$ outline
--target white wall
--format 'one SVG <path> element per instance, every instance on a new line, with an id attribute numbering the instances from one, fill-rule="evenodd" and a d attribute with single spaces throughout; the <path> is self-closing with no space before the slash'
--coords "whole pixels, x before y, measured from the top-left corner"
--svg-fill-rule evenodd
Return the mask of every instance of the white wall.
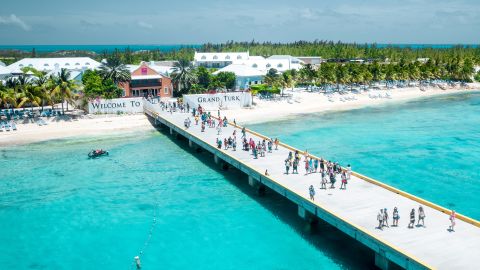
<path id="1" fill-rule="evenodd" d="M 129 98 L 107 99 L 101 99 L 89 101 L 88 106 L 88 112 L 91 114 L 97 113 L 108 114 L 117 114 L 118 112 L 127 113 L 143 113 L 143 97 L 136 97 L 134 98 Z"/>
<path id="2" fill-rule="evenodd" d="M 189 104 L 193 109 L 193 107 L 197 108 L 199 104 L 205 109 L 209 110 L 226 109 L 234 109 L 246 107 L 250 107 L 252 104 L 252 97 L 250 92 L 230 92 L 228 93 L 206 94 L 184 95 L 183 98 L 184 102 Z"/>

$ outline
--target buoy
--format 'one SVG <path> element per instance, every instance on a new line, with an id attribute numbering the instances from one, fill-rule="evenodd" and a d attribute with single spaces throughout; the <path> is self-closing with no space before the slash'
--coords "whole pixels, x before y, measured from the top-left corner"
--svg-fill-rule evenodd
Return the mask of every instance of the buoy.
<path id="1" fill-rule="evenodd" d="M 134 258 L 137 269 L 141 269 L 141 264 L 139 256 L 135 256 Z"/>

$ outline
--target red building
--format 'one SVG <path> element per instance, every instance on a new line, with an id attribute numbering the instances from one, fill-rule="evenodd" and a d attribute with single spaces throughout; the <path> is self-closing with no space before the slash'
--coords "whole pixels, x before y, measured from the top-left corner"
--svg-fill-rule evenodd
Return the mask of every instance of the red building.
<path id="1" fill-rule="evenodd" d="M 124 97 L 137 97 L 158 96 L 162 98 L 168 98 L 172 97 L 173 93 L 173 87 L 172 82 L 170 78 L 160 73 L 149 67 L 146 63 L 142 63 L 140 66 L 131 73 L 131 81 L 126 83 L 122 83 L 119 85 L 124 91 Z"/>

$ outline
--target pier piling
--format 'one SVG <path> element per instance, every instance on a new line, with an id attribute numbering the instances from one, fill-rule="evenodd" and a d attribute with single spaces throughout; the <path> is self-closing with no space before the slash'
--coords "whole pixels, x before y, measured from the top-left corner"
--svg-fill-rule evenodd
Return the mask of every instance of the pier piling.
<path id="1" fill-rule="evenodd" d="M 390 265 L 390 261 L 387 258 L 385 254 L 385 251 L 381 250 L 379 252 L 375 252 L 375 266 L 382 270 L 388 270 Z"/>

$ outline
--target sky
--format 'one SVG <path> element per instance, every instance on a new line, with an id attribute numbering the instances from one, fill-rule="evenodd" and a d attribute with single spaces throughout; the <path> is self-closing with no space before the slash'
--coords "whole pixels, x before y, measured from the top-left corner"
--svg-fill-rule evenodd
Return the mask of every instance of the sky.
<path id="1" fill-rule="evenodd" d="M 0 45 L 83 44 L 200 44 L 208 42 L 217 43 L 229 40 L 242 41 L 263 41 L 286 42 L 298 40 L 328 40 L 363 43 L 446 44 L 480 44 L 480 0 L 382 0 L 337 0 L 333 1 L 313 0 L 243 0 L 232 1 L 212 0 L 145 0 L 131 1 L 109 0 L 23 0 L 3 1 L 0 5 Z"/>

